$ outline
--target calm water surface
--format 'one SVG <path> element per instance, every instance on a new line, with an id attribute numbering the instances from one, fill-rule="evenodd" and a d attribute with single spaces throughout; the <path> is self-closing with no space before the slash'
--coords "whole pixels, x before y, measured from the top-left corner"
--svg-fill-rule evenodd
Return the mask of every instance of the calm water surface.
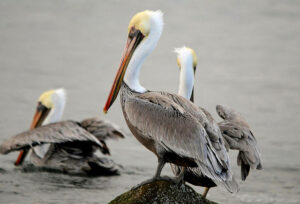
<path id="1" fill-rule="evenodd" d="M 299 156 L 300 108 L 300 2 L 296 0 L 261 0 L 195 1 L 98 1 L 68 0 L 60 1 L 0 0 L 0 142 L 6 138 L 29 128 L 38 96 L 44 91 L 52 88 L 65 87 L 69 93 L 64 118 L 79 120 L 96 115 L 107 118 L 123 127 L 128 134 L 126 140 L 109 142 L 113 159 L 124 166 L 122 176 L 89 178 L 52 173 L 34 171 L 30 168 L 24 169 L 12 166 L 18 153 L 12 153 L 6 156 L 0 156 L 0 203 L 106 203 L 131 187 L 153 175 L 156 165 L 156 157 L 137 142 L 128 130 L 122 115 L 119 102 L 115 103 L 107 115 L 103 115 L 102 108 L 105 102 L 125 44 L 128 21 L 136 12 L 147 9 L 161 9 L 165 14 L 165 28 L 157 48 L 144 64 L 141 76 L 142 84 L 151 90 L 164 90 L 176 93 L 178 85 L 178 70 L 173 49 L 185 45 L 193 47 L 198 55 L 198 69 L 196 73 L 195 98 L 196 103 L 206 108 L 218 119 L 215 110 L 215 104 L 225 104 L 233 106 L 247 118 L 259 143 L 262 155 L 264 171 L 252 172 L 246 182 L 242 183 L 240 192 L 232 195 L 221 187 L 210 190 L 208 198 L 221 203 L 300 203 L 300 160 Z M 239 178 L 239 171 L 236 167 L 235 154 L 231 154 L 235 173 Z M 194 187 L 198 192 L 202 192 L 204 188 Z M 170 174 L 170 169 L 166 168 L 163 173 Z"/>

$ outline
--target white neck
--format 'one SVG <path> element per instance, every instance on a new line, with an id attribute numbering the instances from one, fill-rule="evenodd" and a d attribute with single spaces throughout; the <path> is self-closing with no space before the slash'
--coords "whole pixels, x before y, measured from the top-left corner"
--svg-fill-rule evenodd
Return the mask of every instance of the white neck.
<path id="1" fill-rule="evenodd" d="M 51 123 L 58 122 L 61 120 L 64 109 L 64 107 L 62 106 L 54 106 L 50 111 L 49 115 L 47 117 L 43 123 L 43 125 L 46 125 Z"/>
<path id="2" fill-rule="evenodd" d="M 131 59 L 126 72 L 124 78 L 125 83 L 129 86 L 129 88 L 137 92 L 142 93 L 146 92 L 146 89 L 141 85 L 139 80 L 140 70 L 143 63 L 147 56 L 154 50 L 161 35 L 162 29 L 163 26 L 156 22 L 156 18 L 152 19 L 151 20 L 151 25 L 152 23 L 151 31 L 148 36 L 143 39 L 136 49 Z"/>
<path id="3" fill-rule="evenodd" d="M 194 76 L 193 63 L 192 59 L 187 59 L 181 62 L 180 76 L 179 81 L 179 86 L 178 95 L 182 96 L 189 100 L 192 94 L 192 92 L 194 84 Z"/>

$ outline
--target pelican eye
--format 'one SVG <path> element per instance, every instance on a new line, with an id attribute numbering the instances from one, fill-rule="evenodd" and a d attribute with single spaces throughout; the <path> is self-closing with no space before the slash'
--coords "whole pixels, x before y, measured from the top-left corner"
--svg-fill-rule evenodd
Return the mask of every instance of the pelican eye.
<path id="1" fill-rule="evenodd" d="M 45 106 L 40 102 L 38 102 L 37 109 L 38 112 L 42 112 L 47 110 L 48 108 Z"/>
<path id="2" fill-rule="evenodd" d="M 134 39 L 132 38 L 136 37 L 140 35 L 141 39 L 145 38 L 144 37 L 144 34 L 138 29 L 137 29 L 133 26 L 130 30 L 128 36 L 130 39 Z"/>
<path id="3" fill-rule="evenodd" d="M 129 35 L 127 35 L 131 38 L 133 38 L 137 35 L 137 31 L 139 31 L 134 27 L 132 27 L 130 30 Z"/>

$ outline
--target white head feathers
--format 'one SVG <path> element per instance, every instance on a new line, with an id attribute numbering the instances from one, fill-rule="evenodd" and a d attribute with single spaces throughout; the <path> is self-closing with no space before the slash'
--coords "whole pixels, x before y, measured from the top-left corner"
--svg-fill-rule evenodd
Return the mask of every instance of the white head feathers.
<path id="1" fill-rule="evenodd" d="M 62 117 L 66 101 L 66 90 L 62 88 L 61 88 L 50 91 L 53 94 L 49 95 L 51 98 L 50 100 L 52 103 L 51 109 L 49 114 L 43 123 L 43 125 L 51 123 L 60 121 Z"/>

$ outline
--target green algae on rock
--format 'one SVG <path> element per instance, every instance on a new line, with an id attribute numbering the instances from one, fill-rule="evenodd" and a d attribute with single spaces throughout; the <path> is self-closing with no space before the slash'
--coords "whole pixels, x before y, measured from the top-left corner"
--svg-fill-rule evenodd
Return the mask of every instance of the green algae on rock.
<path id="1" fill-rule="evenodd" d="M 137 188 L 124 193 L 112 200 L 109 204 L 145 204 L 143 203 L 152 204 L 174 204 L 172 203 L 181 204 L 217 204 L 204 198 L 189 186 L 182 184 L 177 185 L 166 181 L 156 181 L 151 183 L 143 185 Z"/>

